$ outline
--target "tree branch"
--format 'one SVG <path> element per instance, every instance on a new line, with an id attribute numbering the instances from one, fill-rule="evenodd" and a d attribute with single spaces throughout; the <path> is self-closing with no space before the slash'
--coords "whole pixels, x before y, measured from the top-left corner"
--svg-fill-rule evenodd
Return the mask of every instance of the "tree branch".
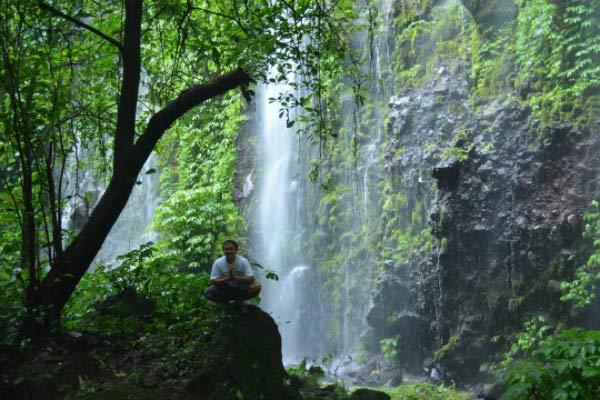
<path id="1" fill-rule="evenodd" d="M 124 50 L 123 59 L 123 69 L 117 114 L 114 142 L 113 171 L 118 171 L 120 167 L 128 164 L 129 154 L 132 149 L 134 142 L 136 122 L 136 112 L 139 92 L 141 68 L 141 48 L 142 0 L 125 0 L 125 16 L 123 46 Z"/>
<path id="2" fill-rule="evenodd" d="M 75 18 L 68 15 L 53 7 L 46 3 L 39 1 L 38 6 L 42 9 L 47 11 L 71 22 L 78 26 L 91 32 L 97 35 L 110 43 L 118 48 L 121 54 L 124 54 L 124 49 L 120 42 L 103 32 Z"/>
<path id="3" fill-rule="evenodd" d="M 242 69 L 237 69 L 228 73 L 221 75 L 206 83 L 194 86 L 180 93 L 178 97 L 170 102 L 163 108 L 152 116 L 144 132 L 137 141 L 134 148 L 136 158 L 143 163 L 149 155 L 160 138 L 167 129 L 179 118 L 188 111 L 206 100 L 213 98 L 237 87 L 244 87 L 254 81 L 248 73 Z"/>

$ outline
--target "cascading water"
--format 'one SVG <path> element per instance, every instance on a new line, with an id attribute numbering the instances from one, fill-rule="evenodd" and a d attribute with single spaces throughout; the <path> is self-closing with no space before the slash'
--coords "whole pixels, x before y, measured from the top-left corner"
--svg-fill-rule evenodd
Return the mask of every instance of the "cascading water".
<path id="1" fill-rule="evenodd" d="M 94 262 L 99 264 L 113 262 L 117 256 L 128 252 L 147 242 L 157 240 L 157 233 L 150 229 L 154 216 L 155 211 L 160 201 L 160 185 L 158 172 L 148 174 L 146 171 L 157 171 L 156 156 L 152 153 L 144 166 L 138 178 L 138 183 L 134 188 L 126 206 L 106 239 Z"/>
<path id="2" fill-rule="evenodd" d="M 288 204 L 288 195 L 290 183 L 289 174 L 289 168 L 291 157 L 291 141 L 293 132 L 286 128 L 285 122 L 278 117 L 278 109 L 277 104 L 268 100 L 277 97 L 280 91 L 284 90 L 284 86 L 268 85 L 260 90 L 260 134 L 263 152 L 262 158 L 265 168 L 260 191 L 259 222 L 261 237 L 261 255 L 266 259 L 268 264 L 274 266 L 281 265 L 283 248 L 282 244 L 285 239 L 288 218 L 287 214 Z"/>
<path id="3" fill-rule="evenodd" d="M 159 172 L 147 173 L 157 170 L 156 159 L 153 153 L 146 162 L 138 179 L 138 184 L 134 187 L 129 200 L 93 262 L 92 266 L 100 264 L 112 264 L 117 256 L 128 252 L 139 247 L 143 243 L 156 240 L 156 233 L 149 228 L 154 216 L 154 212 L 160 200 Z M 63 215 L 63 220 L 66 224 L 65 228 L 79 230 L 87 220 L 93 208 L 99 200 L 105 188 L 97 177 L 93 177 L 91 169 L 73 169 L 65 178 L 62 196 L 68 199 Z M 79 156 L 85 156 L 85 152 L 78 147 Z"/>
<path id="4" fill-rule="evenodd" d="M 258 243 L 257 250 L 260 262 L 278 274 L 281 282 L 275 283 L 263 280 L 262 307 L 270 313 L 279 324 L 282 335 L 282 351 L 286 360 L 295 360 L 302 353 L 297 332 L 302 289 L 298 284 L 303 279 L 309 267 L 303 266 L 290 268 L 290 254 L 286 247 L 290 237 L 289 233 L 290 191 L 294 188 L 290 178 L 290 165 L 292 158 L 292 140 L 295 135 L 294 131 L 288 128 L 284 119 L 280 118 L 279 103 L 272 101 L 282 92 L 290 89 L 287 85 L 262 85 L 258 90 L 257 101 L 258 125 L 261 154 L 259 157 L 262 163 L 262 176 L 260 180 L 258 218 Z"/>
<path id="5" fill-rule="evenodd" d="M 137 248 L 143 244 L 157 239 L 157 233 L 149 229 L 154 217 L 154 213 L 160 201 L 160 184 L 156 157 L 153 152 L 143 166 L 128 201 L 92 263 L 92 267 L 102 264 L 107 265 L 113 264 L 118 256 L 126 253 Z M 87 221 L 91 212 L 100 199 L 105 189 L 100 176 L 93 176 L 93 168 L 80 168 L 78 160 L 90 159 L 94 156 L 78 142 L 69 163 L 61 192 L 62 197 L 68 200 L 63 213 L 64 228 L 78 231 Z M 148 76 L 142 71 L 140 91 L 140 98 L 148 93 Z M 143 108 L 141 101 L 138 105 L 137 113 L 141 112 Z"/>
<path id="6" fill-rule="evenodd" d="M 364 72 L 373 79 L 368 88 L 369 112 L 359 115 L 362 111 L 352 98 L 341 98 L 342 122 L 344 132 L 354 132 L 354 138 L 340 139 L 340 146 L 350 155 L 355 148 L 356 161 L 348 170 L 333 176 L 332 187 L 350 187 L 350 195 L 342 200 L 339 221 L 342 231 L 340 235 L 321 231 L 323 223 L 318 220 L 328 213 L 321 199 L 329 194 L 322 184 L 308 180 L 311 163 L 317 153 L 313 145 L 302 138 L 298 144 L 293 140 L 296 136 L 280 116 L 280 104 L 268 101 L 289 88 L 283 85 L 261 86 L 257 98 L 257 111 L 261 173 L 258 180 L 259 188 L 255 233 L 257 258 L 260 263 L 279 274 L 280 281 L 276 283 L 263 280 L 262 307 L 273 315 L 280 326 L 284 363 L 298 362 L 304 357 L 320 358 L 327 355 L 342 360 L 355 351 L 360 336 L 367 326 L 365 319 L 369 306 L 373 268 L 379 256 L 372 245 L 380 214 L 379 182 L 381 178 L 381 158 L 385 116 L 391 83 L 390 76 L 390 50 L 391 0 L 382 0 L 378 5 L 382 22 L 371 38 L 372 48 L 366 50 L 367 34 L 359 33 L 353 40 L 355 47 L 365 52 Z M 341 258 L 333 266 L 338 277 L 333 288 L 326 289 L 323 285 L 327 278 L 323 274 L 323 264 L 332 263 L 323 256 L 325 249 L 335 245 Z M 362 138 L 358 145 L 353 144 L 360 129 Z M 342 297 L 334 300 L 332 290 L 338 291 Z M 362 248 L 358 255 L 355 249 Z"/>

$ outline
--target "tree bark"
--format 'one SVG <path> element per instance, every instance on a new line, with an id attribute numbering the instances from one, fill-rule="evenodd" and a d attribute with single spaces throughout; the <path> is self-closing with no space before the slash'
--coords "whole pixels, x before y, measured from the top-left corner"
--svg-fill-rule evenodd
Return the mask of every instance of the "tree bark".
<path id="1" fill-rule="evenodd" d="M 86 223 L 75 239 L 55 262 L 53 267 L 41 282 L 37 303 L 45 307 L 46 313 L 46 328 L 51 329 L 60 326 L 60 316 L 63 308 L 95 257 L 126 204 L 134 187 L 141 169 L 157 143 L 167 129 L 179 118 L 194 107 L 207 100 L 225 93 L 240 86 L 244 87 L 253 80 L 243 69 L 238 69 L 218 77 L 206 83 L 192 87 L 184 92 L 151 117 L 144 132 L 134 144 L 136 111 L 140 81 L 141 63 L 140 46 L 141 34 L 142 0 L 126 0 L 126 11 L 123 50 L 123 72 L 115 132 L 114 149 L 113 172 L 109 185 Z"/>

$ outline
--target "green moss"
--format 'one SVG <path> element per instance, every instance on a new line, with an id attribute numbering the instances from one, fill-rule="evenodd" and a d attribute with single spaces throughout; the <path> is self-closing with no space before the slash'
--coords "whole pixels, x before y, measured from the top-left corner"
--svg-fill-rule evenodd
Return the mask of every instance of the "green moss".
<path id="1" fill-rule="evenodd" d="M 425 239 L 422 248 L 425 254 L 429 254 L 432 251 L 433 247 L 433 243 L 431 235 L 429 229 L 425 229 L 422 233 L 422 235 Z"/>
<path id="2" fill-rule="evenodd" d="M 523 296 L 515 296 L 517 297 L 512 297 L 509 299 L 508 306 L 508 310 L 512 312 L 513 311 L 517 311 L 524 303 L 527 297 Z"/>
<path id="3" fill-rule="evenodd" d="M 403 1 L 398 1 L 396 5 L 396 15 L 399 15 L 394 22 L 397 28 L 401 29 L 407 26 L 413 22 L 426 16 L 430 11 L 434 3 L 434 0 L 407 0 Z"/>
<path id="4" fill-rule="evenodd" d="M 397 346 L 398 342 L 398 336 L 393 338 L 386 338 L 380 341 L 380 350 L 382 355 L 387 359 L 391 360 L 395 360 L 398 356 Z"/>
<path id="5" fill-rule="evenodd" d="M 434 359 L 435 361 L 439 361 L 444 358 L 445 355 L 452 352 L 456 347 L 459 341 L 460 337 L 458 333 L 457 333 L 453 335 L 452 335 L 444 345 L 439 349 L 434 352 Z"/>
<path id="6" fill-rule="evenodd" d="M 396 79 L 395 88 L 408 87 L 419 87 L 430 78 L 437 66 L 454 63 L 458 60 L 467 61 L 470 57 L 470 32 L 474 29 L 474 25 L 467 10 L 457 2 L 449 2 L 444 5 L 433 7 L 430 13 L 421 15 L 418 19 L 414 14 L 401 15 L 395 22 L 398 35 L 395 39 L 396 44 L 393 56 L 393 72 Z"/>
<path id="7" fill-rule="evenodd" d="M 514 76 L 511 76 L 511 72 L 514 68 L 515 64 L 514 55 L 514 40 L 515 30 L 513 22 L 509 22 L 498 29 L 488 30 L 485 34 L 481 34 L 478 30 L 473 30 L 470 37 L 471 43 L 471 78 L 475 81 L 476 85 L 474 93 L 474 98 L 482 98 L 487 99 L 512 89 L 514 85 Z"/>
<path id="8" fill-rule="evenodd" d="M 492 310 L 496 308 L 499 304 L 500 297 L 500 293 L 498 291 L 490 289 L 485 294 L 485 299 L 489 310 Z"/>
<path id="9" fill-rule="evenodd" d="M 448 241 L 447 237 L 442 237 L 440 241 L 440 252 L 441 254 L 445 254 L 448 250 Z"/>
<path id="10" fill-rule="evenodd" d="M 468 158 L 468 149 L 463 148 L 454 146 L 450 146 L 441 151 L 441 160 L 447 160 L 454 159 L 460 162 L 465 162 Z"/>
<path id="11" fill-rule="evenodd" d="M 393 388 L 376 387 L 371 389 L 382 391 L 390 395 L 391 400 L 467 400 L 469 397 L 468 393 L 464 392 L 458 391 L 452 386 L 436 385 L 428 383 L 412 383 L 408 384 L 404 384 Z"/>
<path id="12" fill-rule="evenodd" d="M 398 318 L 398 314 L 396 313 L 392 313 L 388 315 L 386 319 L 388 326 L 392 326 L 393 325 L 397 322 Z"/>

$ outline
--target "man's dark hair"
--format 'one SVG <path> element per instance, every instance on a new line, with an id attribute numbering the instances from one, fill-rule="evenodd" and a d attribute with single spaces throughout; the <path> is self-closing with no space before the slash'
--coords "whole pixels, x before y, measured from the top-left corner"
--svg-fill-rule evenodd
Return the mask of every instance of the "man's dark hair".
<path id="1" fill-rule="evenodd" d="M 237 249 L 238 251 L 238 243 L 235 241 L 230 239 L 223 241 L 222 247 L 225 247 L 226 244 L 230 244 L 234 246 L 236 251 Z"/>

